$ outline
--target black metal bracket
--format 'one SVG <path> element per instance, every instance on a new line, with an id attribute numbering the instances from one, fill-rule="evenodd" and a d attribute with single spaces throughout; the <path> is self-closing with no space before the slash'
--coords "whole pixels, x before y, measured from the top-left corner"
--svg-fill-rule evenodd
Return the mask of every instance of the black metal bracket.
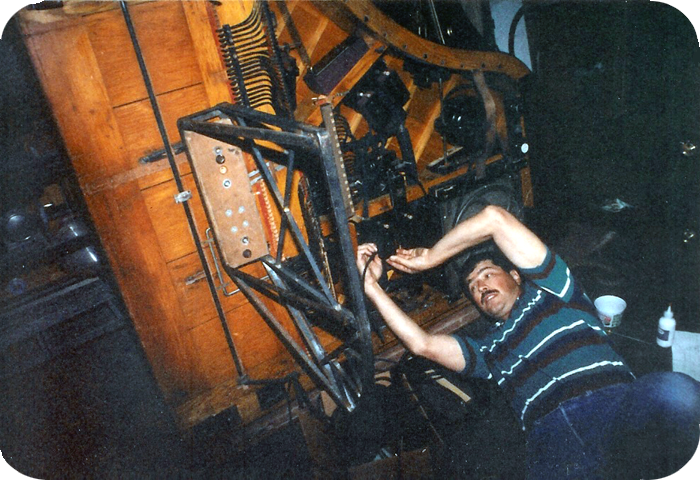
<path id="1" fill-rule="evenodd" d="M 333 157 L 333 145 L 328 130 L 240 106 L 225 103 L 180 119 L 178 123 L 182 139 L 187 138 L 189 132 L 206 136 L 236 147 L 249 154 L 273 199 L 281 220 L 276 254 L 250 260 L 260 262 L 267 272 L 267 282 L 246 273 L 238 266 L 224 265 L 224 269 L 304 372 L 340 406 L 353 411 L 364 386 L 373 383 L 374 370 L 370 326 L 360 277 L 357 269 L 345 203 L 341 193 L 341 176 Z M 313 238 L 306 239 L 290 207 L 294 181 L 293 171 L 307 172 L 323 170 L 331 207 L 329 218 L 336 250 L 333 279 L 340 284 L 343 295 L 340 300 L 309 245 Z M 328 355 L 313 329 L 317 316 L 334 326 L 333 330 L 343 332 L 342 347 Z M 291 236 L 300 260 L 309 274 L 305 277 L 296 272 L 282 256 L 285 244 Z M 292 335 L 264 302 L 263 296 L 285 307 L 296 328 L 297 335 Z M 272 171 L 269 162 L 287 167 L 287 174 L 279 181 Z M 350 373 L 349 363 L 361 367 Z M 343 363 L 342 356 L 353 361 Z"/>

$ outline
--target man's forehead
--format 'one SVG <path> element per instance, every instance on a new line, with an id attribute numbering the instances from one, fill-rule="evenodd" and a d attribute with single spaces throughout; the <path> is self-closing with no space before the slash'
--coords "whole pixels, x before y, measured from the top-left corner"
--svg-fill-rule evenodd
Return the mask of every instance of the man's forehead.
<path id="1" fill-rule="evenodd" d="M 500 266 L 496 265 L 491 259 L 484 259 L 477 262 L 473 269 L 467 276 L 466 280 L 469 282 L 475 278 L 478 274 L 487 269 L 491 268 L 495 268 L 503 270 Z"/>

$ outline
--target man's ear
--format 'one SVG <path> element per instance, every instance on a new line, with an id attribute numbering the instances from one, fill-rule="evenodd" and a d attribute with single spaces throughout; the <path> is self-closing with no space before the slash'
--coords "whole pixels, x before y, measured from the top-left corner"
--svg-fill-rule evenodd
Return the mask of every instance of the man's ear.
<path id="1" fill-rule="evenodd" d="M 522 279 L 518 271 L 514 269 L 509 272 L 509 273 L 514 280 L 515 280 L 516 284 L 520 286 L 522 282 Z"/>

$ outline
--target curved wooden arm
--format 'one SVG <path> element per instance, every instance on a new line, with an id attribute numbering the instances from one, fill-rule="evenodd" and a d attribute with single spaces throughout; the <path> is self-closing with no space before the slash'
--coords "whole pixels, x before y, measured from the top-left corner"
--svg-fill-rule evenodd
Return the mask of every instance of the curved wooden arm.
<path id="1" fill-rule="evenodd" d="M 350 33 L 356 29 L 358 25 L 363 25 L 377 39 L 410 57 L 422 62 L 455 70 L 479 70 L 503 73 L 515 79 L 521 78 L 530 73 L 528 67 L 516 58 L 506 53 L 462 50 L 441 45 L 422 38 L 401 26 L 385 14 L 370 1 L 347 0 L 343 1 L 314 0 L 314 5 L 336 24 Z"/>

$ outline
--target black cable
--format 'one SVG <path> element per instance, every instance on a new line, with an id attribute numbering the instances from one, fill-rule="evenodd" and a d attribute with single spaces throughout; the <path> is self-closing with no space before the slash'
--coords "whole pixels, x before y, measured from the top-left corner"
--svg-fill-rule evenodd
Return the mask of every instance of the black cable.
<path id="1" fill-rule="evenodd" d="M 371 263 L 377 255 L 378 251 L 377 252 L 373 252 L 370 256 L 364 267 L 361 280 L 362 280 L 362 284 L 364 287 L 364 285 L 366 274 L 368 270 Z"/>
<path id="2" fill-rule="evenodd" d="M 508 44 L 508 53 L 513 56 L 515 56 L 514 50 L 515 38 L 517 27 L 520 21 L 525 13 L 526 8 L 523 4 L 516 13 L 511 23 L 509 31 Z"/>

